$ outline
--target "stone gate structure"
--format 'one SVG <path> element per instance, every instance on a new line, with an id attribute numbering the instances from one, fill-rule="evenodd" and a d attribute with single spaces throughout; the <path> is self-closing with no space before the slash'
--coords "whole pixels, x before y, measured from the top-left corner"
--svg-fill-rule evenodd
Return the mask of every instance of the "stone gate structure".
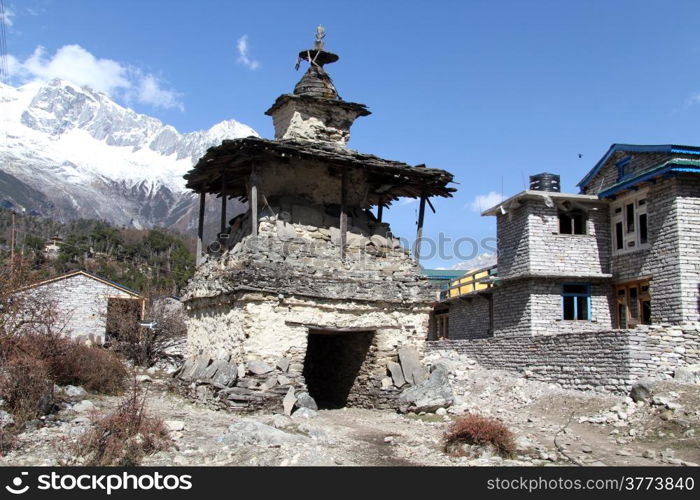
<path id="1" fill-rule="evenodd" d="M 421 351 L 428 332 L 429 315 L 434 294 L 408 249 L 403 248 L 382 219 L 382 212 L 401 196 L 421 199 L 417 239 L 421 237 L 426 203 L 434 196 L 451 196 L 450 172 L 405 164 L 354 151 L 346 147 L 354 119 L 371 114 L 364 105 L 341 100 L 324 66 L 337 60 L 338 56 L 324 50 L 321 36 L 313 49 L 302 51 L 298 57 L 310 65 L 292 93 L 280 96 L 266 113 L 274 119 L 275 139 L 246 138 L 226 141 L 210 150 L 186 176 L 187 187 L 200 194 L 199 265 L 183 299 L 188 313 L 188 357 L 202 361 L 190 363 L 185 378 L 192 381 L 194 371 L 217 371 L 212 366 L 237 366 L 235 376 L 222 367 L 223 378 L 218 397 L 234 408 L 279 404 L 287 390 L 308 391 L 321 407 L 338 407 L 346 405 L 392 406 L 399 389 L 386 381 L 388 362 L 396 360 L 399 347 L 412 346 Z M 223 200 L 220 238 L 202 256 L 202 220 L 207 194 L 217 195 Z M 225 199 L 235 197 L 248 204 L 248 210 L 227 222 Z"/>

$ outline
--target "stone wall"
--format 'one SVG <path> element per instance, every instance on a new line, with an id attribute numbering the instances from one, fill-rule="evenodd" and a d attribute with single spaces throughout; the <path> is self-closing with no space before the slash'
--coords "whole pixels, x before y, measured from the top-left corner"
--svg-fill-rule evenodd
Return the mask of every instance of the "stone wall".
<path id="1" fill-rule="evenodd" d="M 700 226 L 700 181 L 692 176 L 677 176 L 672 178 L 662 179 L 650 186 L 647 199 L 649 246 L 638 250 L 613 256 L 612 261 L 615 282 L 624 282 L 651 277 L 650 286 L 652 323 L 659 324 L 670 322 L 698 321 L 698 285 L 700 281 L 700 241 L 698 237 Z"/>
<path id="2" fill-rule="evenodd" d="M 471 340 L 444 340 L 427 342 L 427 351 L 453 350 L 472 358 L 487 368 L 520 371 L 530 378 L 545 382 L 557 383 L 566 388 L 623 392 L 628 391 L 634 382 L 644 377 L 670 378 L 676 368 L 700 362 L 700 325 L 639 327 L 633 330 L 606 330 L 531 337 L 505 336 Z"/>
<path id="3" fill-rule="evenodd" d="M 543 199 L 523 199 L 519 207 L 511 210 L 506 214 L 497 216 L 498 252 L 499 278 L 506 279 L 535 275 L 548 276 L 563 276 L 602 277 L 610 274 L 610 232 L 609 215 L 605 206 L 589 207 L 585 235 L 559 234 L 558 210 L 556 206 L 548 207 Z"/>
<path id="4" fill-rule="evenodd" d="M 57 309 L 66 325 L 65 332 L 74 338 L 89 340 L 98 344 L 104 343 L 105 335 L 108 299 L 112 298 L 133 299 L 132 295 L 100 281 L 81 274 L 69 277 L 51 282 L 31 289 L 31 293 L 40 295 L 55 303 Z"/>
<path id="5" fill-rule="evenodd" d="M 491 313 L 490 308 L 491 298 L 491 294 L 475 294 L 471 296 L 459 298 L 449 302 L 449 325 L 448 338 L 455 340 L 478 338 L 483 338 L 492 335 L 490 320 Z"/>

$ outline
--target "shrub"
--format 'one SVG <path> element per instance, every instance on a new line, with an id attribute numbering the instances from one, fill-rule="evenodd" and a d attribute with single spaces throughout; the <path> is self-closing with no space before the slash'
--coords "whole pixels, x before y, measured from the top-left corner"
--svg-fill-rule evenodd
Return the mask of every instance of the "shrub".
<path id="1" fill-rule="evenodd" d="M 145 397 L 135 383 L 129 394 L 120 403 L 114 412 L 105 416 L 92 415 L 92 428 L 84 433 L 73 446 L 74 455 L 83 459 L 82 464 L 86 466 L 134 466 L 139 464 L 145 455 L 161 450 L 169 449 L 172 445 L 172 441 L 162 420 L 145 413 Z"/>
<path id="2" fill-rule="evenodd" d="M 3 344 L 0 353 L 0 357 L 10 360 L 18 356 L 33 358 L 42 362 L 46 365 L 50 379 L 60 385 L 81 385 L 87 390 L 109 394 L 117 394 L 124 389 L 126 377 L 128 373 L 127 368 L 118 356 L 111 352 L 99 347 L 89 346 L 59 334 L 27 333 L 20 336 L 16 336 Z"/>
<path id="3" fill-rule="evenodd" d="M 456 420 L 450 427 L 445 435 L 446 441 L 446 451 L 456 454 L 462 454 L 463 445 L 492 446 L 499 455 L 503 457 L 508 457 L 513 455 L 516 449 L 513 435 L 500 421 L 474 414 L 468 414 Z"/>
<path id="4" fill-rule="evenodd" d="M 13 357 L 3 364 L 2 374 L 0 378 L 0 393 L 5 400 L 8 410 L 13 414 L 16 426 L 49 412 L 53 404 L 53 384 L 49 375 L 49 369 L 45 361 L 26 354 L 22 354 Z"/>

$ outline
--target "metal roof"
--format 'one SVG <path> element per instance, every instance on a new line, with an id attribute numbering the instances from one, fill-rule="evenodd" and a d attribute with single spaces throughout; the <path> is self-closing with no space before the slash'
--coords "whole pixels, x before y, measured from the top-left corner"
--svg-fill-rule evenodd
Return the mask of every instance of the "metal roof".
<path id="1" fill-rule="evenodd" d="M 605 154 L 577 185 L 582 190 L 589 182 L 600 170 L 607 162 L 613 154 L 620 151 L 634 153 L 644 153 L 695 154 L 700 155 L 700 147 L 696 146 L 672 145 L 673 144 L 663 145 L 645 145 L 623 144 L 614 143 Z"/>

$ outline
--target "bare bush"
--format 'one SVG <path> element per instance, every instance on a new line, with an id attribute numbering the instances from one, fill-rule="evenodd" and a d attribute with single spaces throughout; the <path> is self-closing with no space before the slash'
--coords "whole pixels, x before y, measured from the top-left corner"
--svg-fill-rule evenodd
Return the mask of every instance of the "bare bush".
<path id="1" fill-rule="evenodd" d="M 120 403 L 114 412 L 105 416 L 92 415 L 92 427 L 81 436 L 73 446 L 74 456 L 79 458 L 82 464 L 88 466 L 132 466 L 139 465 L 143 457 L 156 451 L 169 449 L 173 443 L 162 420 L 147 413 L 145 409 L 146 397 L 135 383 L 130 392 Z"/>
<path id="2" fill-rule="evenodd" d="M 23 354 L 11 357 L 4 365 L 0 378 L 0 393 L 5 401 L 7 409 L 13 414 L 16 426 L 49 412 L 53 404 L 53 383 L 50 378 L 48 365 L 45 361 L 32 356 Z"/>
<path id="3" fill-rule="evenodd" d="M 150 367 L 161 361 L 175 363 L 179 362 L 181 357 L 178 353 L 178 348 L 184 341 L 186 334 L 185 317 L 180 302 L 173 299 L 159 299 L 151 298 L 148 302 L 148 307 L 146 315 L 150 322 L 149 326 L 140 326 L 139 322 L 134 320 L 133 314 L 124 308 L 117 320 L 113 320 L 115 325 L 110 341 L 111 347 L 138 366 Z"/>
<path id="4" fill-rule="evenodd" d="M 514 454 L 516 447 L 513 434 L 498 420 L 474 414 L 468 414 L 459 418 L 451 425 L 446 434 L 446 451 L 456 455 L 464 455 L 464 445 L 491 446 L 501 457 L 510 457 Z"/>

